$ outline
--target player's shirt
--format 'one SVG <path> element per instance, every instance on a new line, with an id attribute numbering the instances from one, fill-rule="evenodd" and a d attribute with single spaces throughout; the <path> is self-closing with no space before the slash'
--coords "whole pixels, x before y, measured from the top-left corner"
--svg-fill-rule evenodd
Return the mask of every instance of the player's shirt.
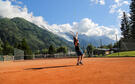
<path id="1" fill-rule="evenodd" d="M 78 42 L 76 46 L 75 44 L 75 50 L 78 51 L 80 50 L 80 44 Z"/>

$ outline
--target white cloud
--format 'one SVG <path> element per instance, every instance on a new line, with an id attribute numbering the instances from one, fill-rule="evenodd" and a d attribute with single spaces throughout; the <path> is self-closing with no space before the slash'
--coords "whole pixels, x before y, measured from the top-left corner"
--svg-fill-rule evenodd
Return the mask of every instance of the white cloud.
<path id="1" fill-rule="evenodd" d="M 20 1 L 16 2 L 19 4 L 24 4 Z"/>
<path id="2" fill-rule="evenodd" d="M 8 1 L 14 2 L 18 4 L 24 4 L 20 1 L 16 0 L 10 0 Z"/>
<path id="3" fill-rule="evenodd" d="M 121 19 L 123 15 L 123 11 L 125 10 L 120 9 L 119 8 L 117 12 L 118 14 L 118 19 Z"/>
<path id="4" fill-rule="evenodd" d="M 105 1 L 103 0 L 91 0 L 89 1 L 96 4 L 105 5 Z"/>
<path id="5" fill-rule="evenodd" d="M 16 0 L 10 0 L 8 1 L 16 2 Z"/>
<path id="6" fill-rule="evenodd" d="M 99 2 L 101 5 L 105 5 L 105 1 L 104 0 L 100 0 Z"/>
<path id="7" fill-rule="evenodd" d="M 106 36 L 110 38 L 111 39 L 115 40 L 116 38 L 115 34 L 116 36 L 116 34 L 119 35 L 119 30 L 115 28 L 111 27 L 100 26 L 92 21 L 92 20 L 88 18 L 85 18 L 83 19 L 79 22 L 73 22 L 72 25 L 68 24 L 64 24 L 60 25 L 54 24 L 49 26 L 49 29 L 54 33 L 61 36 L 62 35 L 68 39 L 68 40 L 72 40 L 66 36 L 65 33 L 66 32 L 72 31 L 75 32 L 79 32 L 79 34 L 85 34 L 87 36 Z"/>
<path id="8" fill-rule="evenodd" d="M 93 3 L 98 4 L 98 0 L 89 0 Z"/>
<path id="9" fill-rule="evenodd" d="M 88 36 L 106 36 L 110 38 L 111 39 L 115 40 L 115 35 L 120 33 L 119 32 L 118 29 L 110 27 L 100 26 L 92 21 L 91 19 L 87 18 L 82 19 L 80 22 L 73 22 L 72 25 L 68 24 L 64 24 L 58 25 L 56 24 L 50 25 L 44 20 L 42 16 L 34 16 L 32 12 L 28 12 L 28 10 L 26 6 L 25 7 L 21 7 L 17 5 L 12 5 L 11 1 L 7 0 L 7 1 L 0 0 L 0 16 L 5 17 L 12 18 L 17 17 L 21 17 L 33 23 L 54 33 L 65 38 L 70 41 L 72 40 L 64 33 L 71 31 L 75 32 L 79 32 L 80 34 L 84 34 Z"/>
<path id="10" fill-rule="evenodd" d="M 117 3 L 119 3 L 121 1 L 119 0 L 113 0 Z"/>
<path id="11" fill-rule="evenodd" d="M 125 5 L 129 5 L 129 2 L 124 0 L 114 0 L 114 2 L 120 6 Z"/>
<path id="12" fill-rule="evenodd" d="M 26 7 L 21 7 L 17 5 L 12 5 L 11 1 L 7 0 L 7 1 L 0 0 L 0 7 L 1 5 L 0 10 L 0 16 L 5 17 L 12 18 L 16 17 L 20 17 L 25 18 L 25 19 L 38 25 L 39 26 L 45 26 L 46 27 L 47 26 L 47 22 L 45 21 L 44 20 L 42 16 L 34 16 L 32 12 L 29 13 L 27 7 L 25 6 Z M 15 1 L 17 0 L 13 0 Z"/>
<path id="13" fill-rule="evenodd" d="M 123 1 L 123 4 L 129 5 L 130 3 L 127 1 Z"/>
<path id="14" fill-rule="evenodd" d="M 117 4 L 112 5 L 110 6 L 110 10 L 109 13 L 115 13 L 116 12 Z"/>
<path id="15" fill-rule="evenodd" d="M 48 25 L 48 30 L 54 33 L 55 34 L 59 35 L 59 36 L 63 37 L 69 41 L 72 41 L 65 33 L 72 31 L 73 31 L 72 28 L 73 27 L 69 24 L 64 24 L 60 25 L 55 24 L 51 25 Z"/>
<path id="16" fill-rule="evenodd" d="M 74 26 L 72 26 L 74 31 L 77 32 L 82 33 L 80 34 L 84 34 L 88 36 L 106 36 L 110 38 L 111 39 L 115 40 L 115 35 L 120 33 L 119 32 L 116 28 L 107 27 L 103 26 L 100 26 L 92 21 L 92 20 L 88 18 L 86 18 L 82 19 L 78 24 L 77 22 L 72 25 Z"/>
<path id="17" fill-rule="evenodd" d="M 128 1 L 118 0 L 114 0 L 115 4 L 114 4 L 110 6 L 110 10 L 109 13 L 113 14 L 114 13 L 118 14 L 118 18 L 119 20 L 122 15 L 122 12 L 125 12 L 125 10 L 121 8 L 124 6 L 129 6 L 129 2 Z"/>
<path id="18" fill-rule="evenodd" d="M 117 15 L 118 21 L 118 25 L 120 28 L 121 25 L 121 21 L 120 23 L 122 16 L 123 18 L 123 12 L 125 12 L 128 17 L 130 17 L 130 15 L 127 11 L 126 13 L 124 9 L 123 11 L 121 8 L 117 10 L 118 17 Z"/>

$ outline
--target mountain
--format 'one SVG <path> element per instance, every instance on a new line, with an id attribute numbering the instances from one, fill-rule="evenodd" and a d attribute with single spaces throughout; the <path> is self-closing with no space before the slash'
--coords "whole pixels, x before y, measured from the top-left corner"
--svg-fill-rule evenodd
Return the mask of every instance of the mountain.
<path id="1" fill-rule="evenodd" d="M 88 44 L 91 44 L 95 46 L 96 47 L 98 47 L 102 45 L 100 44 L 104 45 L 107 45 L 112 43 L 113 45 L 115 42 L 115 41 L 105 36 L 87 36 L 83 34 L 79 34 L 78 37 L 80 44 L 81 47 L 84 48 L 82 47 L 86 48 Z M 68 37 L 72 39 L 72 37 L 70 33 L 65 33 Z"/>
<path id="2" fill-rule="evenodd" d="M 6 42 L 7 41 L 12 45 L 13 45 L 17 42 L 19 42 L 24 38 L 25 38 L 28 44 L 32 50 L 43 49 L 43 48 L 47 48 L 51 45 L 55 45 L 56 47 L 59 46 L 66 46 L 71 48 L 71 46 L 72 44 L 64 39 L 46 30 L 41 28 L 34 24 L 22 18 L 19 18 L 17 17 L 12 19 L 6 18 L 0 18 L 0 39 L 2 42 Z"/>
<path id="3" fill-rule="evenodd" d="M 115 41 L 105 36 L 89 36 L 83 35 L 79 35 L 80 43 L 85 46 L 86 45 L 91 44 L 97 47 L 101 46 L 102 45 L 107 45 L 112 43 L 113 45 L 115 42 Z"/>
<path id="4" fill-rule="evenodd" d="M 61 46 L 66 46 L 70 48 L 74 48 L 73 43 L 72 43 L 61 37 L 49 31 L 39 27 L 36 25 L 22 18 L 19 18 L 17 17 L 12 19 L 6 18 L 0 18 L 0 41 L 4 42 L 8 41 L 12 46 L 17 42 L 19 42 L 24 38 L 25 38 L 28 44 L 32 50 L 43 49 L 43 48 L 47 48 L 51 45 L 55 45 L 56 47 Z M 101 45 L 102 42 L 102 45 L 107 45 L 111 43 L 114 43 L 115 41 L 105 36 L 87 36 L 83 34 L 79 34 L 79 39 L 80 45 L 83 49 L 83 47 L 86 48 L 88 44 L 91 44 L 97 47 Z M 65 33 L 65 35 L 66 35 L 71 39 L 73 39 L 70 33 Z"/>

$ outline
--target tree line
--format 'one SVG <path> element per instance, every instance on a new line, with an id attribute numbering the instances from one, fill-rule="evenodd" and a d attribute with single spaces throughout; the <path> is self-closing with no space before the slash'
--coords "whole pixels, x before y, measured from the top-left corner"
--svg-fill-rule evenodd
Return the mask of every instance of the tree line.
<path id="1" fill-rule="evenodd" d="M 112 50 L 115 48 L 117 48 L 118 44 L 117 42 L 113 44 L 103 45 L 102 45 L 98 47 L 96 47 L 91 44 L 89 44 L 86 48 L 86 50 L 88 57 L 91 57 L 93 53 L 94 54 L 95 53 L 93 52 L 99 49 L 103 50 L 101 49 L 107 49 L 111 51 Z M 96 52 L 95 54 L 97 54 Z"/>
<path id="2" fill-rule="evenodd" d="M 121 35 L 122 35 L 124 39 L 135 39 L 135 0 L 131 0 L 130 7 L 130 15 L 129 16 L 124 12 L 123 11 L 123 15 L 121 19 L 121 28 L 120 26 L 121 31 Z M 120 42 L 119 41 L 117 42 L 112 45 L 112 44 L 101 46 L 99 48 L 111 49 L 110 50 L 113 48 L 120 48 L 120 43 L 119 45 Z M 94 45 L 89 44 L 86 49 L 87 51 L 88 56 L 92 56 L 91 55 L 96 48 L 97 47 L 92 46 Z"/>
<path id="3" fill-rule="evenodd" d="M 121 21 L 121 27 L 120 28 L 122 32 L 121 34 L 122 34 L 124 39 L 135 39 L 135 0 L 131 0 L 130 7 L 130 15 L 128 16 L 124 11 L 123 14 Z"/>
<path id="4" fill-rule="evenodd" d="M 68 48 L 64 46 L 56 47 L 54 45 L 50 45 L 49 48 L 47 48 L 36 50 L 32 50 L 28 44 L 25 38 L 23 39 L 21 39 L 23 40 L 19 42 L 15 42 L 13 46 L 8 43 L 10 42 L 6 41 L 4 44 L 0 39 L 0 55 L 14 55 L 14 48 L 16 48 L 24 51 L 24 56 L 25 58 L 23 59 L 28 59 L 33 58 L 29 56 L 31 56 L 35 54 L 35 55 L 38 54 L 49 54 L 62 53 L 66 54 L 68 50 Z"/>
<path id="5" fill-rule="evenodd" d="M 35 53 L 36 54 L 52 54 L 61 53 L 66 54 L 68 52 L 68 48 L 65 46 L 55 47 L 54 45 L 50 45 L 49 48 L 45 48 L 40 50 L 36 50 Z"/>

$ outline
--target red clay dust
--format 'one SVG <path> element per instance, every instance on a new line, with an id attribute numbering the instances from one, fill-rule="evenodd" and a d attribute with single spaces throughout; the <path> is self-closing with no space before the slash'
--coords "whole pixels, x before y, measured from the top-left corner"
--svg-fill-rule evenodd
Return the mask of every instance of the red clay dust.
<path id="1" fill-rule="evenodd" d="M 0 84 L 135 84 L 135 58 L 126 57 L 124 58 L 84 58 L 83 62 L 84 64 L 85 65 L 76 66 L 77 59 L 75 58 L 55 59 L 50 59 L 36 60 L 16 61 L 10 61 L 0 62 Z"/>

